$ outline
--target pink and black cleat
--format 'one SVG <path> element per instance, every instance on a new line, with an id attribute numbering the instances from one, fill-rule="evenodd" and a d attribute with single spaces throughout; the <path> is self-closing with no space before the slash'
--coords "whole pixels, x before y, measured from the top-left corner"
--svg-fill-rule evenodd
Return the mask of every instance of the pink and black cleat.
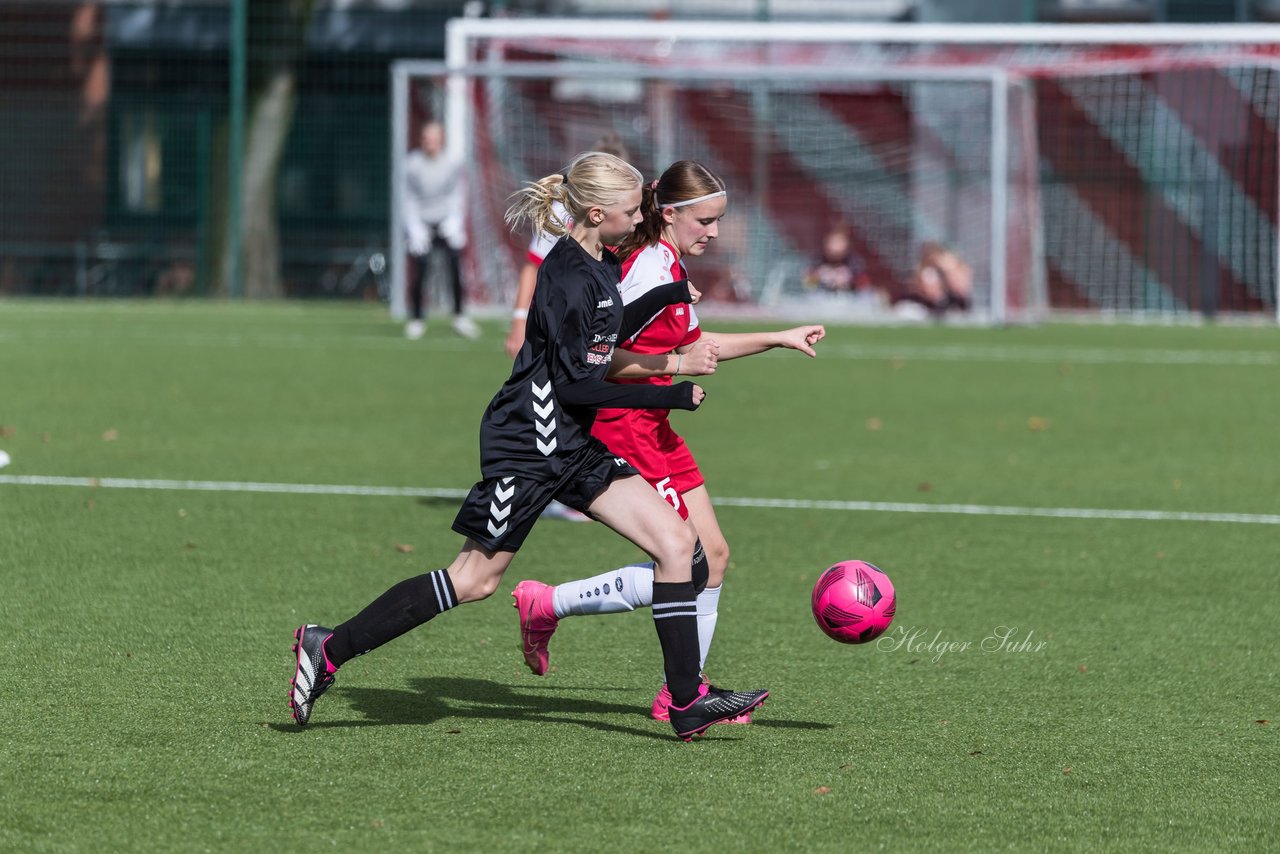
<path id="1" fill-rule="evenodd" d="M 664 683 L 654 698 L 651 709 L 651 717 L 657 721 L 670 721 L 669 709 L 672 699 L 668 686 Z M 751 724 L 751 714 L 748 712 L 731 719 L 719 721 L 718 723 L 729 724 Z M 713 691 L 718 690 L 712 685 L 704 678 L 704 683 Z"/>
<path id="2" fill-rule="evenodd" d="M 763 703 L 768 697 L 768 690 L 738 692 L 715 688 L 706 684 L 701 684 L 697 698 L 683 708 L 672 704 L 668 708 L 669 719 L 677 737 L 687 742 L 712 726 L 748 714 Z"/>

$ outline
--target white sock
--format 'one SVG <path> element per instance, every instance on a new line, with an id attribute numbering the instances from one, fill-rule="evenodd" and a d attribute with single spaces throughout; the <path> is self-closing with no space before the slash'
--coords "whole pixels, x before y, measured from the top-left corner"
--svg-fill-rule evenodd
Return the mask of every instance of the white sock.
<path id="1" fill-rule="evenodd" d="M 700 669 L 705 666 L 718 618 L 718 604 L 722 587 L 708 587 L 697 595 L 697 619 L 700 653 Z"/>
<path id="2" fill-rule="evenodd" d="M 651 605 L 653 596 L 653 563 L 646 563 L 626 566 L 590 578 L 563 583 L 556 586 L 553 598 L 556 617 L 626 612 Z"/>

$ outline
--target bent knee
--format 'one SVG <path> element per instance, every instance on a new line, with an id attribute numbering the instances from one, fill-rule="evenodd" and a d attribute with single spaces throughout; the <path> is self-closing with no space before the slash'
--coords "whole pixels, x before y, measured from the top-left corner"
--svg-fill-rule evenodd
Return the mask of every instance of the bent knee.
<path id="1" fill-rule="evenodd" d="M 730 551 L 728 544 L 723 540 L 708 542 L 704 540 L 703 544 L 712 577 L 723 577 L 729 563 Z"/>
<path id="2" fill-rule="evenodd" d="M 664 533 L 657 551 L 653 556 L 657 562 L 665 567 L 690 567 L 698 539 L 695 529 L 688 525 L 681 524 L 672 527 L 670 531 Z"/>
<path id="3" fill-rule="evenodd" d="M 714 542 L 703 541 L 703 547 L 705 552 L 708 568 L 708 575 L 707 586 L 711 588 L 719 587 L 722 583 L 728 566 L 730 552 L 727 543 L 722 539 Z"/>

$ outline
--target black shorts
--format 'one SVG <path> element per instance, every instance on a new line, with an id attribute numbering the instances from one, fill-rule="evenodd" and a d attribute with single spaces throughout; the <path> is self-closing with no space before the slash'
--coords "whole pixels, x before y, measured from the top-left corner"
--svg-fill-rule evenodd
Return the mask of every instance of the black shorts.
<path id="1" fill-rule="evenodd" d="M 592 437 L 579 455 L 580 459 L 557 481 L 544 481 L 508 476 L 487 479 L 474 485 L 459 510 L 452 525 L 453 530 L 473 540 L 489 550 L 513 552 L 518 550 L 537 520 L 552 500 L 558 500 L 577 511 L 586 512 L 593 501 L 616 479 L 640 474 L 625 458 L 614 455 L 601 441 Z"/>

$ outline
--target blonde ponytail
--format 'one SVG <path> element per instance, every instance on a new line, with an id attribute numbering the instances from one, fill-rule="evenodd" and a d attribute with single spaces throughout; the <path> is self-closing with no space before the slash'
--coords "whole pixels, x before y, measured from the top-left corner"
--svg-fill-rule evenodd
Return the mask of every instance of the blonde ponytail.
<path id="1" fill-rule="evenodd" d="M 506 222 L 513 227 L 526 223 L 536 231 L 557 235 L 566 234 L 568 227 L 556 214 L 552 205 L 559 201 L 575 221 L 582 221 L 592 206 L 607 207 L 616 203 L 623 194 L 635 189 L 642 181 L 641 173 L 627 162 L 614 155 L 603 152 L 592 151 L 581 154 L 560 174 L 547 176 L 520 189 L 514 194 L 515 200 L 505 213 Z"/>

